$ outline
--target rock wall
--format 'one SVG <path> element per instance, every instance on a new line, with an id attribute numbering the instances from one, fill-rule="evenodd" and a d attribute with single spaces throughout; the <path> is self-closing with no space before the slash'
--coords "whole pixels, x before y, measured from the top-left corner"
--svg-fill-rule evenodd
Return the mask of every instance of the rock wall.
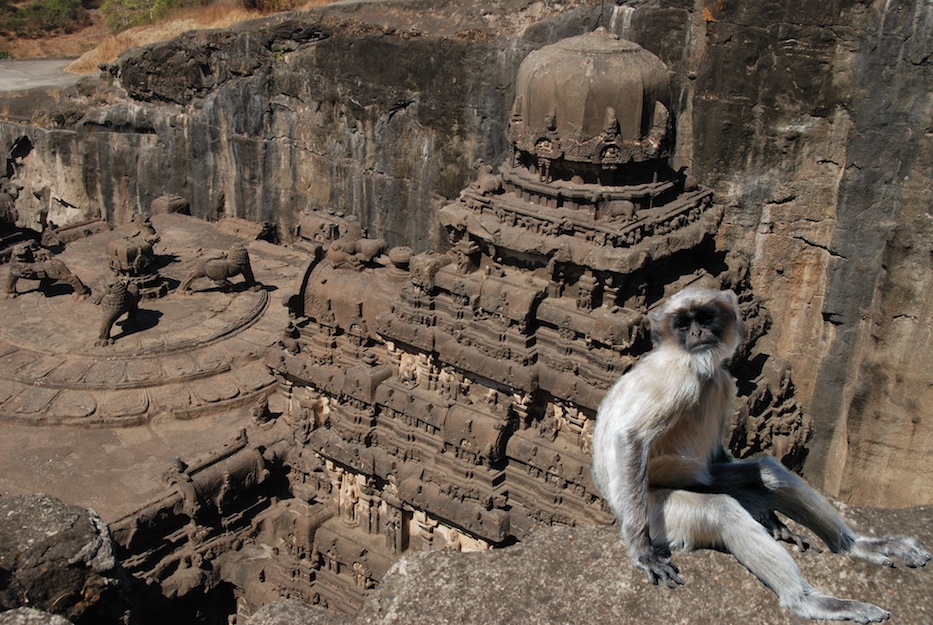
<path id="1" fill-rule="evenodd" d="M 643 6 L 632 11 L 625 35 L 660 54 L 674 71 L 681 88 L 680 161 L 730 205 L 720 235 L 720 246 L 741 250 L 751 257 L 754 289 L 774 316 L 769 348 L 791 360 L 799 396 L 816 423 L 806 475 L 832 493 L 863 504 L 890 505 L 930 502 L 933 488 L 916 467 L 924 465 L 933 435 L 929 411 L 933 395 L 925 371 L 929 368 L 930 316 L 928 303 L 931 193 L 925 183 L 933 172 L 933 143 L 931 139 L 933 19 L 929 6 L 914 2 L 767 2 L 751 4 L 723 1 L 656 10 Z"/>
<path id="2" fill-rule="evenodd" d="M 29 186 L 16 202 L 22 224 L 39 224 L 41 211 L 58 224 L 99 216 L 114 224 L 126 223 L 134 212 L 148 209 L 151 200 L 169 192 L 187 198 L 194 215 L 212 220 L 225 216 L 275 222 L 286 240 L 305 207 L 328 208 L 354 214 L 392 245 L 409 243 L 417 252 L 436 246 L 439 233 L 432 213 L 471 179 L 480 160 L 497 163 L 505 152 L 505 131 L 515 70 L 527 53 L 545 43 L 594 28 L 594 18 L 589 7 L 547 8 L 542 4 L 509 1 L 447 11 L 440 2 L 335 6 L 324 12 L 285 14 L 224 30 L 190 33 L 170 42 L 127 51 L 101 83 L 81 85 L 50 114 L 40 102 L 7 102 L 6 118 L 19 116 L 25 124 L 0 127 L 0 143 L 9 147 L 25 135 L 34 149 L 16 168 Z"/>
<path id="3" fill-rule="evenodd" d="M 28 184 L 16 200 L 21 223 L 36 224 L 42 211 L 59 224 L 99 215 L 117 225 L 164 193 L 178 193 L 190 201 L 193 214 L 210 220 L 226 215 L 276 223 L 286 240 L 304 207 L 327 207 L 358 215 L 376 236 L 423 251 L 441 244 L 434 214 L 443 197 L 454 197 L 473 175 L 479 160 L 500 163 L 516 67 L 532 48 L 603 25 L 661 56 L 672 72 L 678 152 L 675 159 L 728 205 L 718 244 L 749 259 L 756 294 L 763 298 L 773 318 L 768 349 L 791 362 L 799 400 L 815 420 L 806 473 L 811 482 L 849 501 L 877 506 L 933 503 L 933 485 L 920 474 L 933 433 L 929 413 L 933 392 L 925 374 L 930 365 L 929 222 L 933 104 L 930 88 L 933 15 L 923 2 L 867 0 L 736 2 L 732 0 L 572 1 L 341 3 L 314 12 L 287 14 L 226 30 L 189 34 L 168 43 L 127 51 L 104 81 L 82 83 L 62 98 L 32 102 L 9 99 L 0 107 L 9 122 L 0 124 L 0 142 L 8 152 L 25 136 L 30 144 L 8 159 L 7 173 Z"/>

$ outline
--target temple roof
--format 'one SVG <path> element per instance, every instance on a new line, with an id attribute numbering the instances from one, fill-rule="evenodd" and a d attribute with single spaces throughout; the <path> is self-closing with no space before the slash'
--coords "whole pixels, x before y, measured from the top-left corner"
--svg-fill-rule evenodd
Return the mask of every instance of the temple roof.
<path id="1" fill-rule="evenodd" d="M 602 28 L 593 32 L 559 41 L 529 54 L 520 67 L 517 78 L 516 98 L 510 132 L 515 142 L 516 121 L 521 131 L 543 137 L 555 133 L 560 140 L 570 139 L 580 142 L 617 131 L 624 141 L 639 141 L 649 136 L 657 121 L 657 104 L 661 105 L 666 116 L 670 97 L 668 70 L 660 59 L 635 43 L 619 38 Z"/>

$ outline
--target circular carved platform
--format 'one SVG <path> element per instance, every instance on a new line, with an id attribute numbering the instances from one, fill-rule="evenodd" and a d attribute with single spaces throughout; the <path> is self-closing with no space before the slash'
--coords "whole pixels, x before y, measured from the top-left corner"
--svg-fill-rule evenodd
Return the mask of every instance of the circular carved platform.
<path id="1" fill-rule="evenodd" d="M 0 420 L 43 425 L 61 424 L 88 427 L 106 427 L 141 424 L 157 416 L 187 419 L 256 404 L 271 390 L 275 380 L 261 362 L 264 351 L 278 340 L 287 320 L 283 307 L 269 303 L 277 286 L 290 286 L 303 269 L 304 257 L 287 249 L 253 241 L 248 246 L 254 272 L 263 288 L 249 291 L 233 277 L 234 288 L 225 293 L 206 280 L 194 284 L 195 292 L 187 295 L 172 290 L 163 298 L 141 300 L 135 326 L 119 320 L 112 330 L 113 346 L 94 345 L 104 313 L 91 299 L 75 299 L 69 287 L 55 288 L 49 298 L 33 288 L 38 284 L 20 282 L 20 296 L 0 301 Z M 162 239 L 157 247 L 165 260 L 161 273 L 176 287 L 198 256 L 227 249 L 236 239 L 201 221 L 181 216 L 163 216 L 153 220 Z M 60 258 L 92 288 L 104 278 L 106 241 L 126 234 L 116 230 L 70 244 Z"/>

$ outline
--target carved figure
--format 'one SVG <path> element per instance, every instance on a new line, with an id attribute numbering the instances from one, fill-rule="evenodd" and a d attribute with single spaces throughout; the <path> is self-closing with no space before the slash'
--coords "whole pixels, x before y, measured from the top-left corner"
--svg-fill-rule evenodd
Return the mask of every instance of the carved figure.
<path id="1" fill-rule="evenodd" d="M 656 585 L 659 581 L 672 588 L 684 583 L 669 551 L 679 547 L 707 547 L 727 550 L 779 596 L 780 604 L 803 618 L 879 622 L 891 615 L 875 605 L 823 595 L 803 580 L 794 560 L 775 540 L 795 542 L 802 551 L 810 546 L 809 539 L 795 534 L 776 517 L 778 512 L 810 528 L 834 552 L 839 552 L 891 567 L 896 557 L 909 567 L 924 566 L 932 555 L 913 538 L 898 536 L 874 537 L 856 533 L 816 491 L 770 456 L 741 462 L 730 459 L 723 446 L 723 434 L 737 389 L 723 363 L 734 354 L 742 334 L 738 303 L 734 292 L 691 288 L 676 294 L 651 319 L 655 348 L 609 390 L 597 413 L 593 444 L 593 478 L 621 525 L 621 533 L 634 564 Z"/>
<path id="2" fill-rule="evenodd" d="M 481 162 L 478 167 L 477 176 L 474 184 L 478 191 L 483 195 L 491 195 L 500 193 L 503 189 L 503 177 L 499 174 L 494 174 L 492 167 L 485 163 Z"/>
<path id="3" fill-rule="evenodd" d="M 142 236 L 138 232 L 132 236 L 110 242 L 107 247 L 108 256 L 110 256 L 110 262 L 112 270 L 131 276 L 138 276 L 151 270 L 155 264 L 155 257 L 152 247 L 152 242 L 146 237 Z"/>
<path id="4" fill-rule="evenodd" d="M 103 318 L 98 338 L 94 345 L 103 346 L 114 344 L 114 340 L 109 336 L 113 325 L 123 314 L 127 314 L 127 323 L 135 324 L 140 296 L 138 289 L 128 280 L 115 277 L 107 281 L 102 290 L 94 296 L 93 301 L 101 306 L 103 310 Z"/>
<path id="5" fill-rule="evenodd" d="M 180 285 L 179 290 L 184 293 L 191 293 L 191 283 L 197 279 L 206 277 L 213 281 L 215 285 L 224 290 L 229 290 L 233 284 L 227 279 L 242 274 L 245 285 L 251 290 L 257 290 L 260 286 L 256 281 L 253 274 L 247 250 L 242 244 L 238 243 L 232 246 L 228 252 L 223 253 L 219 256 L 214 256 L 198 259 L 195 266 Z"/>
<path id="6" fill-rule="evenodd" d="M 359 270 L 363 268 L 364 263 L 368 263 L 381 254 L 388 248 L 385 239 L 373 239 L 365 238 L 359 222 L 355 220 L 348 220 L 346 234 L 331 243 L 325 255 L 328 262 L 335 268 L 345 266 Z"/>
<path id="7" fill-rule="evenodd" d="M 49 252 L 34 242 L 28 242 L 16 246 L 11 256 L 5 288 L 5 292 L 8 297 L 14 297 L 18 295 L 16 288 L 18 280 L 23 279 L 40 281 L 40 290 L 47 296 L 52 285 L 57 282 L 62 282 L 68 284 L 72 287 L 74 297 L 81 299 L 87 296 L 91 292 L 82 281 L 60 260 L 52 257 Z"/>

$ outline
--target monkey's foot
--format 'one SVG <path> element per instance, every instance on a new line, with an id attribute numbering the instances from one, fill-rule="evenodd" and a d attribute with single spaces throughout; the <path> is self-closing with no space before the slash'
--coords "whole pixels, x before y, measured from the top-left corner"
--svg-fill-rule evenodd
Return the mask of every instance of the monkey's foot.
<path id="1" fill-rule="evenodd" d="M 817 553 L 821 553 L 822 549 L 808 536 L 794 532 L 782 522 L 772 513 L 771 517 L 764 525 L 768 529 L 775 540 L 796 545 L 799 552 L 805 552 L 811 549 Z"/>
<path id="2" fill-rule="evenodd" d="M 795 614 L 804 618 L 819 620 L 847 620 L 859 623 L 871 623 L 885 621 L 891 616 L 889 612 L 875 605 L 852 600 L 841 599 L 825 595 L 811 589 L 797 600 L 786 604 L 787 608 Z"/>
<path id="3" fill-rule="evenodd" d="M 673 589 L 680 585 L 684 585 L 684 580 L 680 576 L 679 568 L 667 557 L 652 550 L 641 555 L 634 561 L 636 567 L 644 572 L 653 585 L 658 585 L 659 582 L 663 582 L 667 587 Z"/>
<path id="4" fill-rule="evenodd" d="M 923 567 L 931 558 L 931 553 L 922 546 L 916 539 L 905 536 L 896 536 L 876 537 L 858 536 L 849 552 L 852 555 L 885 566 L 892 567 L 896 564 L 893 558 L 901 559 L 905 565 L 911 568 Z"/>

